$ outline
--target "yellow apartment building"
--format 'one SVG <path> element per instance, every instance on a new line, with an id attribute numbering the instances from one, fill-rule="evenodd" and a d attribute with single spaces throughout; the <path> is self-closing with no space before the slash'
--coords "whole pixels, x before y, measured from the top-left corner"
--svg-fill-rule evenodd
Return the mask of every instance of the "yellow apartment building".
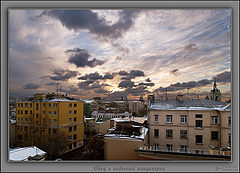
<path id="1" fill-rule="evenodd" d="M 30 101 L 20 101 L 16 102 L 16 141 L 17 145 L 22 147 L 31 145 L 31 146 L 35 145 L 48 152 L 47 154 L 49 155 L 57 153 L 58 154 L 66 152 L 74 149 L 83 145 L 84 135 L 84 129 L 83 102 L 74 100 L 70 100 L 65 98 L 58 98 L 48 99 L 42 98 L 44 99 L 37 99 Z"/>

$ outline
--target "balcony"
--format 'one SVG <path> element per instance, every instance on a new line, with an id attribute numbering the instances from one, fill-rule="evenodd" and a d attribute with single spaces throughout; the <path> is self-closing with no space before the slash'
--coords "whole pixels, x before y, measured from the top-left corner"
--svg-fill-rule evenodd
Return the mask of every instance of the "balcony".
<path id="1" fill-rule="evenodd" d="M 159 153 L 179 154 L 196 155 L 207 155 L 224 156 L 229 156 L 229 152 L 221 150 L 210 150 L 194 149 L 176 148 L 163 148 L 152 146 L 144 145 L 146 146 L 140 146 L 138 149 L 138 151 Z"/>

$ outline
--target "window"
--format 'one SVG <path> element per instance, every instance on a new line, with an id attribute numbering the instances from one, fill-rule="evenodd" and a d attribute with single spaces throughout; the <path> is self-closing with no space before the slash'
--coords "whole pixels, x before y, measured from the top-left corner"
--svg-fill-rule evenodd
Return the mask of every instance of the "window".
<path id="1" fill-rule="evenodd" d="M 203 152 L 203 150 L 195 150 L 195 154 L 202 154 Z"/>
<path id="2" fill-rule="evenodd" d="M 51 123 L 51 119 L 49 119 L 49 125 Z"/>
<path id="3" fill-rule="evenodd" d="M 23 107 L 23 103 L 21 103 L 21 107 Z"/>
<path id="4" fill-rule="evenodd" d="M 180 115 L 180 123 L 187 123 L 187 116 L 185 115 Z"/>
<path id="5" fill-rule="evenodd" d="M 25 114 L 28 114 L 28 112 L 29 111 L 25 110 Z"/>
<path id="6" fill-rule="evenodd" d="M 202 120 L 196 120 L 196 128 L 202 128 Z"/>
<path id="7" fill-rule="evenodd" d="M 19 109 L 18 111 L 17 111 L 19 115 L 20 113 Z"/>
<path id="8" fill-rule="evenodd" d="M 44 102 L 43 104 L 43 108 L 45 108 L 46 104 Z"/>
<path id="9" fill-rule="evenodd" d="M 28 107 L 28 103 L 25 103 L 25 107 Z"/>
<path id="10" fill-rule="evenodd" d="M 78 118 L 74 117 L 74 121 L 77 121 L 77 119 Z"/>
<path id="11" fill-rule="evenodd" d="M 196 144 L 203 144 L 203 136 L 201 135 L 196 135 Z"/>
<path id="12" fill-rule="evenodd" d="M 74 114 L 77 114 L 77 110 L 74 110 Z"/>
<path id="13" fill-rule="evenodd" d="M 43 115 L 45 115 L 45 111 L 43 111 Z"/>
<path id="14" fill-rule="evenodd" d="M 154 144 L 154 149 L 157 150 L 159 150 L 159 144 L 157 143 Z"/>
<path id="15" fill-rule="evenodd" d="M 168 138 L 172 138 L 173 136 L 173 130 L 169 129 L 167 129 L 166 132 L 166 137 Z"/>
<path id="16" fill-rule="evenodd" d="M 18 118 L 18 121 L 20 121 L 20 118 Z"/>
<path id="17" fill-rule="evenodd" d="M 57 129 L 53 129 L 53 134 L 56 134 L 57 133 Z"/>
<path id="18" fill-rule="evenodd" d="M 72 113 L 72 111 L 69 111 L 69 115 L 73 114 Z"/>
<path id="19" fill-rule="evenodd" d="M 196 114 L 195 117 L 198 118 L 202 118 L 202 114 Z"/>
<path id="20" fill-rule="evenodd" d="M 154 121 L 157 122 L 158 122 L 158 115 L 154 115 Z"/>
<path id="21" fill-rule="evenodd" d="M 69 118 L 69 122 L 72 122 L 72 118 Z"/>
<path id="22" fill-rule="evenodd" d="M 54 108 L 57 108 L 57 104 L 55 102 L 53 105 Z"/>
<path id="23" fill-rule="evenodd" d="M 167 151 L 172 151 L 173 147 L 173 145 L 171 144 L 167 144 L 166 147 L 167 147 Z"/>
<path id="24" fill-rule="evenodd" d="M 214 140 L 218 140 L 218 131 L 211 131 L 211 139 Z"/>
<path id="25" fill-rule="evenodd" d="M 231 146 L 231 133 L 229 133 L 228 136 L 228 142 Z"/>
<path id="26" fill-rule="evenodd" d="M 21 109 L 21 114 L 23 114 L 23 111 Z"/>
<path id="27" fill-rule="evenodd" d="M 78 130 L 77 129 L 77 126 L 74 126 L 74 131 Z"/>
<path id="28" fill-rule="evenodd" d="M 154 129 L 154 137 L 159 137 L 159 129 Z"/>
<path id="29" fill-rule="evenodd" d="M 20 103 L 18 103 L 18 107 L 20 107 Z"/>
<path id="30" fill-rule="evenodd" d="M 72 107 L 72 104 L 70 102 L 69 107 Z"/>
<path id="31" fill-rule="evenodd" d="M 50 116 L 51 115 L 51 111 L 48 111 L 48 115 Z"/>
<path id="32" fill-rule="evenodd" d="M 74 134 L 74 140 L 78 139 L 77 138 L 77 134 Z"/>
<path id="33" fill-rule="evenodd" d="M 69 150 L 72 149 L 72 144 L 69 145 Z"/>
<path id="34" fill-rule="evenodd" d="M 30 110 L 30 114 L 32 115 L 32 110 Z"/>
<path id="35" fill-rule="evenodd" d="M 77 105 L 78 104 L 74 103 L 74 107 L 77 107 Z"/>
<path id="36" fill-rule="evenodd" d="M 30 107 L 32 107 L 32 103 L 30 103 Z"/>
<path id="37" fill-rule="evenodd" d="M 218 116 L 211 116 L 211 124 L 218 124 Z"/>
<path id="38" fill-rule="evenodd" d="M 69 127 L 69 132 L 72 132 L 72 127 Z"/>
<path id="39" fill-rule="evenodd" d="M 18 135 L 18 140 L 22 140 L 22 135 Z"/>
<path id="40" fill-rule="evenodd" d="M 69 142 L 73 141 L 72 140 L 72 136 L 69 136 Z"/>
<path id="41" fill-rule="evenodd" d="M 56 111 L 53 111 L 53 115 L 56 116 L 57 115 Z"/>
<path id="42" fill-rule="evenodd" d="M 187 137 L 187 130 L 180 130 L 180 138 L 182 138 L 186 139 Z"/>
<path id="43" fill-rule="evenodd" d="M 77 145 L 75 141 L 74 144 L 74 148 L 78 146 Z"/>
<path id="44" fill-rule="evenodd" d="M 49 109 L 51 107 L 51 103 L 49 103 L 48 105 Z"/>
<path id="45" fill-rule="evenodd" d="M 228 126 L 231 126 L 231 117 L 228 117 Z"/>
<path id="46" fill-rule="evenodd" d="M 28 122 L 28 118 L 25 118 L 25 122 Z"/>
<path id="47" fill-rule="evenodd" d="M 55 125 L 57 123 L 57 119 L 54 119 L 53 122 Z"/>
<path id="48" fill-rule="evenodd" d="M 172 123 L 172 115 L 166 115 L 166 122 L 168 123 Z"/>
<path id="49" fill-rule="evenodd" d="M 36 110 L 38 110 L 39 106 L 38 102 L 36 105 Z"/>
<path id="50" fill-rule="evenodd" d="M 182 152 L 186 153 L 187 151 L 187 145 L 180 145 L 180 152 Z"/>
<path id="51" fill-rule="evenodd" d="M 21 118 L 21 121 L 23 121 L 23 118 Z"/>

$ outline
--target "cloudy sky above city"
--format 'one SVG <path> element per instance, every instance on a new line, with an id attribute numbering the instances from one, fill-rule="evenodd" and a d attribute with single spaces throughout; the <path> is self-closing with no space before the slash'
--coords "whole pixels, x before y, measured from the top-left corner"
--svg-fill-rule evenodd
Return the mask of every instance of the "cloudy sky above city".
<path id="1" fill-rule="evenodd" d="M 9 91 L 10 97 L 18 97 L 31 96 L 35 93 L 56 92 L 57 84 L 61 88 L 61 92 L 75 97 L 88 98 L 99 96 L 111 99 L 118 99 L 122 96 L 126 96 L 130 99 L 136 99 L 141 95 L 145 97 L 149 94 L 155 93 L 157 97 L 164 96 L 166 89 L 171 96 L 179 92 L 186 93 L 196 93 L 203 96 L 209 93 L 215 78 L 224 98 L 230 98 L 231 83 L 231 15 L 230 10 L 219 9 L 179 10 L 55 10 L 47 10 L 11 9 L 9 13 Z"/>

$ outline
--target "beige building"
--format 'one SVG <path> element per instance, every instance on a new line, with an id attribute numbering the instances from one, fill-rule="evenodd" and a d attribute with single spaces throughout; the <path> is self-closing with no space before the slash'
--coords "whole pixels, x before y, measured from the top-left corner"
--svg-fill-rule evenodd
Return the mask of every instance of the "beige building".
<path id="1" fill-rule="evenodd" d="M 99 134 L 103 135 L 106 134 L 111 127 L 110 126 L 110 120 L 108 120 L 100 122 L 96 122 L 96 119 L 94 118 L 85 118 L 85 137 L 87 137 L 91 136 L 95 134 Z"/>
<path id="2" fill-rule="evenodd" d="M 130 101 L 128 102 L 129 106 L 129 112 L 134 114 L 135 112 L 136 115 L 140 113 L 140 110 L 141 112 L 144 108 L 144 102 L 140 101 Z"/>
<path id="3" fill-rule="evenodd" d="M 104 147 L 104 160 L 139 160 L 139 158 L 138 153 L 134 150 L 137 150 L 139 147 L 148 143 L 148 128 L 147 128 L 143 126 L 139 123 L 134 122 L 125 120 L 126 121 L 120 121 L 116 123 L 118 124 L 111 129 L 110 128 L 108 134 L 104 135 L 105 146 Z"/>
<path id="4" fill-rule="evenodd" d="M 219 149 L 230 147 L 231 141 L 231 105 L 226 103 L 219 102 L 211 100 L 201 100 L 197 99 L 191 100 L 183 100 L 183 96 L 178 96 L 176 100 L 167 100 L 153 103 L 149 108 L 148 120 L 149 126 L 149 145 L 155 150 L 171 152 L 205 153 L 209 155 L 209 145 L 216 147 Z"/>

